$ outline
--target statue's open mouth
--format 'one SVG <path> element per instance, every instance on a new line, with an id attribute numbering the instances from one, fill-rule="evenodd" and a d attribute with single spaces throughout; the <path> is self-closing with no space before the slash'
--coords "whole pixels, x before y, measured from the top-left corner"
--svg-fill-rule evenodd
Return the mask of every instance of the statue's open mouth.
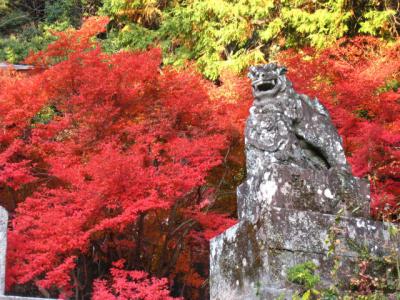
<path id="1" fill-rule="evenodd" d="M 272 90 L 276 87 L 277 83 L 277 81 L 276 79 L 272 79 L 272 80 L 265 81 L 258 84 L 255 84 L 254 86 L 257 92 L 263 92 Z"/>
<path id="2" fill-rule="evenodd" d="M 276 95 L 281 89 L 282 85 L 282 82 L 276 77 L 271 77 L 267 79 L 265 78 L 260 79 L 252 81 L 253 93 L 253 94 L 256 100 L 259 100 L 264 97 L 272 97 Z"/>

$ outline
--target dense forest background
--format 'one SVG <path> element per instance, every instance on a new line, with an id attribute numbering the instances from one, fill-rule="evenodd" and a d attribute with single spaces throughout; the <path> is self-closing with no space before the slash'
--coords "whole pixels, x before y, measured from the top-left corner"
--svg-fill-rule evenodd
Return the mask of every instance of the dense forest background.
<path id="1" fill-rule="evenodd" d="M 278 52 L 288 48 L 310 46 L 320 49 L 330 46 L 339 38 L 366 34 L 390 40 L 398 37 L 399 21 L 399 4 L 397 0 L 371 0 L 365 1 L 343 0 L 280 0 L 276 1 L 270 0 L 215 1 L 209 0 L 188 1 L 150 0 L 70 0 L 63 1 L 41 0 L 0 0 L 0 32 L 2 36 L 0 51 L 0 59 L 12 62 L 22 61 L 31 50 L 36 51 L 42 49 L 54 40 L 53 31 L 62 31 L 71 27 L 78 28 L 86 17 L 94 15 L 102 15 L 110 18 L 106 34 L 101 37 L 104 51 L 112 53 L 121 50 L 142 50 L 155 45 L 162 48 L 164 54 L 163 63 L 181 66 L 188 60 L 195 60 L 198 67 L 207 78 L 214 80 L 218 79 L 221 70 L 227 67 L 239 72 L 245 69 L 249 64 L 260 63 L 275 57 Z"/>
<path id="2" fill-rule="evenodd" d="M 81 299 L 167 299 L 178 296 L 187 299 L 208 299 L 208 240 L 235 223 L 236 209 L 235 189 L 245 176 L 243 129 L 252 98 L 246 71 L 249 65 L 276 61 L 287 66 L 296 91 L 320 98 L 329 111 L 344 141 L 347 157 L 355 175 L 368 178 L 371 184 L 371 215 L 376 219 L 400 222 L 400 18 L 400 3 L 396 0 L 143 0 L 0 0 L 0 62 L 33 64 L 36 69 L 24 73 L 5 68 L 0 74 L 0 202 L 10 213 L 7 288 L 13 294 Z M 387 282 L 378 286 L 369 283 L 369 290 L 389 291 L 394 287 Z M 355 295 L 367 293 L 363 285 L 353 287 Z"/>

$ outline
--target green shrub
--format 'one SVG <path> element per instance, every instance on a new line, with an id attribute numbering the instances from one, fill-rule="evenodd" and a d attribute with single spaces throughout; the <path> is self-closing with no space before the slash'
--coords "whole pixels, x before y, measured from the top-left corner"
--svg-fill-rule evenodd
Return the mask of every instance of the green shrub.
<path id="1" fill-rule="evenodd" d="M 274 53 L 283 48 L 309 45 L 318 48 L 325 48 L 342 36 L 363 33 L 389 38 L 396 35 L 394 10 L 381 8 L 376 1 L 370 0 L 355 3 L 343 0 L 207 0 L 167 1 L 145 0 L 105 0 L 101 12 L 112 17 L 114 28 L 122 28 L 127 24 L 135 23 L 139 27 L 146 28 L 150 31 L 134 29 L 132 35 L 142 34 L 138 40 L 126 38 L 125 34 L 119 36 L 112 30 L 110 36 L 117 52 L 119 46 L 123 49 L 139 49 L 151 41 L 160 45 L 164 51 L 164 63 L 178 65 L 187 59 L 195 59 L 201 72 L 209 79 L 217 79 L 222 69 L 227 68 L 239 73 L 250 64 L 261 63 L 273 57 Z M 132 46 L 127 45 L 130 39 Z M 121 40 L 125 42 L 114 42 Z"/>
<path id="2" fill-rule="evenodd" d="M 29 53 L 31 51 L 35 52 L 45 48 L 48 44 L 56 39 L 52 32 L 55 31 L 60 31 L 64 30 L 69 27 L 69 24 L 65 22 L 61 23 L 62 22 L 51 25 L 47 25 L 42 23 L 37 26 L 33 25 L 25 28 L 25 29 L 18 33 L 9 35 L 9 36 L 0 40 L 0 61 L 7 61 L 11 63 L 17 63 L 22 62 Z"/>
<path id="3" fill-rule="evenodd" d="M 17 0 L 13 1 L 7 0 L 0 0 L 0 61 L 7 61 L 11 63 L 15 63 L 22 62 L 29 52 L 41 50 L 54 40 L 53 31 L 62 31 L 71 26 L 76 27 L 80 26 L 83 16 L 96 12 L 98 4 L 100 6 L 100 0 L 67 0 L 63 1 L 53 0 L 44 0 L 32 2 L 25 0 Z"/>
<path id="4" fill-rule="evenodd" d="M 120 50 L 143 50 L 147 48 L 154 42 L 155 38 L 155 32 L 138 25 L 134 23 L 129 23 L 122 28 L 122 30 L 112 29 L 108 34 L 108 38 L 103 41 L 103 47 L 106 52 L 116 52 Z"/>

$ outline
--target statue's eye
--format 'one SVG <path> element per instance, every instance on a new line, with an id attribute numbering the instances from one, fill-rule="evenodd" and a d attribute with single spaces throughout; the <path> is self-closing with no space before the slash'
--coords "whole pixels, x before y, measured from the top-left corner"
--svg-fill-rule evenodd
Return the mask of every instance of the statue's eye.
<path id="1" fill-rule="evenodd" d="M 254 72 L 250 71 L 247 76 L 249 77 L 247 78 L 251 78 L 249 79 L 254 80 L 256 78 L 256 74 Z"/>

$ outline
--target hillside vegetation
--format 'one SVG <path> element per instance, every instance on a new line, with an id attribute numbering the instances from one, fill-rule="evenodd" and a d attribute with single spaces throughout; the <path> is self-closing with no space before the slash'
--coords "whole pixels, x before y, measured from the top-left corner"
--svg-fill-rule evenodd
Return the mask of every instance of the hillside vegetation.
<path id="1" fill-rule="evenodd" d="M 95 14 L 108 16 L 111 20 L 106 33 L 100 37 L 106 52 L 116 52 L 120 50 L 142 50 L 152 46 L 162 47 L 164 55 L 163 63 L 178 66 L 184 65 L 187 59 L 195 60 L 200 71 L 208 78 L 214 80 L 218 79 L 222 69 L 228 68 L 238 73 L 251 64 L 264 62 L 276 56 L 277 52 L 288 48 L 310 46 L 320 49 L 327 48 L 339 38 L 365 34 L 386 39 L 395 39 L 399 32 L 399 5 L 397 0 L 375 0 L 359 1 L 337 0 L 199 0 L 70 0 L 63 1 L 40 0 L 1 0 L 0 5 L 0 33 L 3 37 L 0 46 L 0 61 L 21 62 L 27 55 L 29 50 L 37 51 L 44 48 L 50 42 L 54 40 L 51 33 L 71 27 L 79 27 L 85 17 Z"/>

